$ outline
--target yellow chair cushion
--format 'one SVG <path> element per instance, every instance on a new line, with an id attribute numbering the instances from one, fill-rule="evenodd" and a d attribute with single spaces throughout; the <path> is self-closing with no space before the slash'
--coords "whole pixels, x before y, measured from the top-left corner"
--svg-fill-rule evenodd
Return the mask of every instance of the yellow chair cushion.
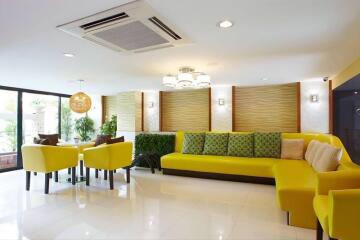
<path id="1" fill-rule="evenodd" d="M 26 171 L 30 171 L 46 173 L 57 171 L 63 169 L 69 168 L 77 166 L 78 160 L 78 152 L 77 148 L 71 147 L 62 147 L 56 146 L 40 145 L 24 144 L 22 147 L 23 167 Z"/>
<path id="2" fill-rule="evenodd" d="M 126 167 L 130 166 L 132 161 L 132 150 L 133 146 L 131 142 L 119 142 L 119 143 L 100 145 L 95 147 L 84 149 L 83 156 L 84 163 L 85 167 L 90 168 L 109 170 L 114 170 L 119 168 Z"/>
<path id="3" fill-rule="evenodd" d="M 243 157 L 221 156 L 202 155 L 198 155 L 175 153 L 170 154 L 166 155 L 161 158 L 161 164 L 162 168 L 204 172 L 216 173 L 231 174 L 250 176 L 265 177 L 273 177 L 272 168 L 277 159 L 267 158 L 247 158 Z"/>

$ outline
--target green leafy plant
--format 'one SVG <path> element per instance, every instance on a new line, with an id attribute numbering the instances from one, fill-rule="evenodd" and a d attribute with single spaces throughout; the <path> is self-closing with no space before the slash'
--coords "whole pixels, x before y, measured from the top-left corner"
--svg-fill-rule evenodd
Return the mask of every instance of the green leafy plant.
<path id="1" fill-rule="evenodd" d="M 9 148 L 14 152 L 16 151 L 17 139 L 16 133 L 17 131 L 17 125 L 15 121 L 15 120 L 11 121 L 8 121 L 7 125 L 5 127 L 5 134 L 9 143 Z"/>
<path id="2" fill-rule="evenodd" d="M 160 163 L 160 158 L 164 155 L 174 152 L 175 144 L 175 135 L 173 134 L 140 134 L 135 137 L 135 157 L 139 156 L 141 154 L 150 154 L 156 157 L 156 161 Z M 149 167 L 147 163 L 145 162 L 140 162 L 137 166 L 144 167 Z"/>
<path id="3" fill-rule="evenodd" d="M 116 115 L 112 115 L 110 121 L 108 120 L 105 121 L 103 125 L 102 125 L 100 129 L 100 133 L 104 135 L 111 135 L 112 137 L 116 137 L 117 125 L 117 117 Z"/>
<path id="4" fill-rule="evenodd" d="M 94 121 L 86 115 L 85 117 L 80 118 L 76 120 L 75 125 L 75 130 L 79 136 L 81 141 L 89 141 L 93 135 L 95 131 L 94 126 Z"/>
<path id="5" fill-rule="evenodd" d="M 61 106 L 61 136 L 65 138 L 64 139 L 65 141 L 69 141 L 71 138 L 73 128 L 73 124 L 72 115 L 70 108 L 69 109 L 68 104 L 62 103 Z"/>

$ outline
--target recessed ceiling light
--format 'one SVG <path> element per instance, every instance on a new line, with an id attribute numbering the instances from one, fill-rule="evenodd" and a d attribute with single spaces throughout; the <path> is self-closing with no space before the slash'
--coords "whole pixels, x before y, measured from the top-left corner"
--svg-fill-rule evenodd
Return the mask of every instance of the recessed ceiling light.
<path id="1" fill-rule="evenodd" d="M 266 81 L 269 79 L 265 77 L 264 77 L 262 78 L 261 79 L 261 80 Z"/>
<path id="2" fill-rule="evenodd" d="M 71 58 L 75 56 L 74 54 L 70 53 L 64 53 L 63 55 L 66 57 L 70 57 Z"/>
<path id="3" fill-rule="evenodd" d="M 233 26 L 233 23 L 232 22 L 228 20 L 223 20 L 225 21 L 221 21 L 219 24 L 219 27 L 222 28 L 228 28 Z"/>
<path id="4" fill-rule="evenodd" d="M 356 91 L 353 93 L 357 95 L 359 93 Z"/>

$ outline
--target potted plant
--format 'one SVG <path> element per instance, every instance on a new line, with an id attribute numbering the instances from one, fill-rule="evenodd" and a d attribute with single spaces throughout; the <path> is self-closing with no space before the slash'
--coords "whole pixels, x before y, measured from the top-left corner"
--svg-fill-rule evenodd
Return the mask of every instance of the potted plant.
<path id="1" fill-rule="evenodd" d="M 91 140 L 91 138 L 95 131 L 94 126 L 94 121 L 86 115 L 86 116 L 83 117 L 76 120 L 75 125 L 75 130 L 79 136 L 81 141 L 87 141 Z"/>
<path id="2" fill-rule="evenodd" d="M 108 120 L 105 121 L 103 125 L 102 125 L 100 129 L 100 133 L 103 135 L 111 135 L 112 137 L 116 137 L 117 125 L 117 117 L 116 115 L 112 115 L 110 121 Z"/>

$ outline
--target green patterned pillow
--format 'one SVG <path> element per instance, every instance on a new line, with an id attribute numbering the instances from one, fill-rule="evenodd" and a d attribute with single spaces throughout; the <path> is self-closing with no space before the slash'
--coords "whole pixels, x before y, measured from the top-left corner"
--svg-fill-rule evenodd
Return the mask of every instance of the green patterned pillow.
<path id="1" fill-rule="evenodd" d="M 221 155 L 223 156 L 227 155 L 228 142 L 228 138 L 229 134 L 227 133 L 206 133 L 205 136 L 205 142 L 203 154 L 208 155 Z"/>
<path id="2" fill-rule="evenodd" d="M 254 133 L 254 153 L 255 157 L 265 157 L 276 158 L 280 158 L 281 154 L 281 133 L 277 132 L 274 132 L 270 133 Z"/>
<path id="3" fill-rule="evenodd" d="M 252 134 L 248 134 L 230 133 L 229 135 L 228 152 L 229 157 L 230 156 L 245 157 L 253 157 L 254 153 L 254 135 Z"/>
<path id="4" fill-rule="evenodd" d="M 205 133 L 193 133 L 187 132 L 189 133 L 184 133 L 184 137 L 182 151 L 183 154 L 194 154 L 198 155 L 202 154 L 204 146 L 205 138 Z"/>

